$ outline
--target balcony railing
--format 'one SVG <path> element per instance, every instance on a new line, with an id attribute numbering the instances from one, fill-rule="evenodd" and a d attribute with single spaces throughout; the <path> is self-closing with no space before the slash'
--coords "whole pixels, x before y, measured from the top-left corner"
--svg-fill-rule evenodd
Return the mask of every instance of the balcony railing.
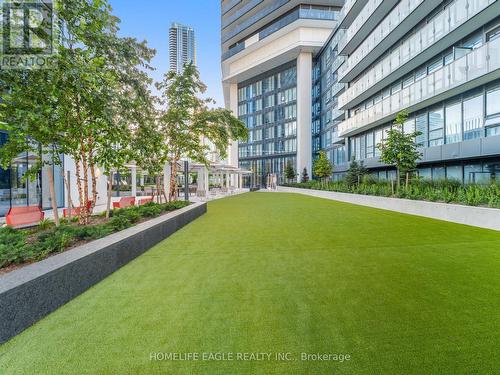
<path id="1" fill-rule="evenodd" d="M 285 16 L 261 30 L 258 34 L 258 39 L 259 41 L 300 19 L 309 19 L 335 21 L 338 17 L 338 10 L 328 9 L 306 8 L 299 7 Z M 221 55 L 223 61 L 235 55 L 245 49 L 245 41 L 242 41 Z M 253 35 L 245 39 L 247 40 L 255 36 Z"/>
<path id="2" fill-rule="evenodd" d="M 341 77 L 343 77 L 350 71 L 380 43 L 384 39 L 412 13 L 424 0 L 405 0 L 399 3 L 391 11 L 350 56 L 339 72 Z M 356 20 L 351 27 L 347 30 L 345 43 L 350 40 L 366 20 L 365 18 L 363 23 L 358 24 Z M 376 9 L 381 1 L 377 0 L 373 5 L 369 5 L 373 2 L 368 2 L 363 11 L 368 7 L 372 7 L 372 12 Z"/>
<path id="3" fill-rule="evenodd" d="M 361 28 L 368 20 L 373 14 L 378 7 L 382 4 L 383 0 L 371 0 L 373 1 L 368 1 L 359 14 L 352 23 L 346 31 L 344 39 L 340 41 L 339 46 L 339 50 L 342 50 L 345 46 L 352 38 Z M 352 1 L 351 7 L 354 5 L 355 1 Z"/>
<path id="4" fill-rule="evenodd" d="M 467 21 L 494 2 L 496 0 L 455 0 L 442 12 L 430 22 L 421 28 L 417 30 L 399 47 L 383 58 L 368 71 L 342 95 L 339 98 L 339 106 L 343 107 L 363 93 L 369 88 L 373 86 L 411 60 Z"/>
<path id="5" fill-rule="evenodd" d="M 450 64 L 445 66 L 431 74 L 396 93 L 389 96 L 373 106 L 347 119 L 339 125 L 339 131 L 342 137 L 358 129 L 364 128 L 376 122 L 379 123 L 385 119 L 396 114 L 403 109 L 408 109 L 412 110 L 412 106 L 444 93 L 465 83 L 472 81 L 497 70 L 500 69 L 500 37 L 473 51 Z"/>

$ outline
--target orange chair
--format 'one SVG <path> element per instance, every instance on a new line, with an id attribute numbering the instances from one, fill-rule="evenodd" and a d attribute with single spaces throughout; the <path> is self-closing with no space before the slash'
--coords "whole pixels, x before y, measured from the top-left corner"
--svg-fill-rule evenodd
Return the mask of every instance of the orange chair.
<path id="1" fill-rule="evenodd" d="M 113 202 L 113 208 L 127 208 L 135 205 L 135 197 L 122 197 L 119 202 Z"/>
<path id="2" fill-rule="evenodd" d="M 73 217 L 81 215 L 80 214 L 81 207 L 74 207 L 71 212 L 71 214 Z M 63 217 L 68 217 L 69 210 L 68 208 L 64 208 L 63 211 Z M 87 210 L 91 210 L 93 201 L 88 201 L 87 204 Z"/>
<path id="3" fill-rule="evenodd" d="M 138 202 L 139 205 L 143 205 L 149 203 L 153 201 L 153 198 L 152 197 L 148 198 L 140 199 Z"/>
<path id="4" fill-rule="evenodd" d="M 6 224 L 13 227 L 28 226 L 35 225 L 44 219 L 44 212 L 42 212 L 39 206 L 24 206 L 20 207 L 14 207 L 10 209 L 6 217 Z"/>

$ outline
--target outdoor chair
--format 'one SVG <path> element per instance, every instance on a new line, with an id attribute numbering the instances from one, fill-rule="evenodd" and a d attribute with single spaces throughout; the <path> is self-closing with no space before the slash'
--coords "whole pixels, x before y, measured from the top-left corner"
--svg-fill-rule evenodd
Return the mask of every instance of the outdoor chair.
<path id="1" fill-rule="evenodd" d="M 39 206 L 24 206 L 20 207 L 11 207 L 6 217 L 6 223 L 8 226 L 17 227 L 33 226 L 37 224 L 44 219 L 45 214 L 41 210 Z"/>

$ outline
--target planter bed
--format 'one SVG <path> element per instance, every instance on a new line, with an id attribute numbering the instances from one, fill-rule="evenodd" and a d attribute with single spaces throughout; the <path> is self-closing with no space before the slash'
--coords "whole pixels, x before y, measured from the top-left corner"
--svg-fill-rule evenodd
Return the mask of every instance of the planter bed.
<path id="1" fill-rule="evenodd" d="M 0 275 L 0 344 L 21 332 L 62 305 L 68 302 L 94 285 L 112 273 L 206 212 L 206 203 L 196 203 L 136 225 L 132 227 L 82 245 L 14 271 Z"/>
<path id="2" fill-rule="evenodd" d="M 347 203 L 394 211 L 414 215 L 421 216 L 462 224 L 500 231 L 500 209 L 468 206 L 463 205 L 433 202 L 387 197 L 366 195 L 300 188 L 279 186 L 277 191 L 303 194 Z"/>

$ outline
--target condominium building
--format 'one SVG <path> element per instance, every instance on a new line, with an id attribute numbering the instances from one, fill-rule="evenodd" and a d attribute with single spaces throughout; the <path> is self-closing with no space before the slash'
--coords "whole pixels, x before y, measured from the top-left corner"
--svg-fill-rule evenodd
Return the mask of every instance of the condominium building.
<path id="1" fill-rule="evenodd" d="M 248 142 L 232 145 L 228 163 L 253 171 L 245 183 L 259 186 L 265 183 L 267 174 L 272 173 L 282 176 L 287 163 L 292 163 L 296 172 L 305 168 L 311 170 L 311 96 L 313 58 L 324 45 L 336 24 L 343 0 L 297 0 L 247 1 L 223 0 L 221 4 L 222 16 L 222 69 L 225 104 L 245 122 L 250 131 Z"/>
<path id="2" fill-rule="evenodd" d="M 306 5 L 319 17 L 309 22 L 317 27 L 331 28 L 321 47 L 311 48 L 310 74 L 297 75 L 297 88 L 310 84 L 309 116 L 296 117 L 296 128 L 302 130 L 302 137 L 297 136 L 294 147 L 314 157 L 319 150 L 324 150 L 335 165 L 334 178 L 342 178 L 352 158 L 361 159 L 374 175 L 382 179 L 394 178 L 395 169 L 380 163 L 377 145 L 382 143 L 397 113 L 406 109 L 410 114 L 403 131 L 421 133 L 417 140 L 422 153 L 418 168 L 420 176 L 428 178 L 452 178 L 467 182 L 491 181 L 500 171 L 500 0 L 454 0 L 445 2 L 434 0 L 347 0 L 339 12 L 335 0 Z M 231 32 L 224 29 L 225 14 L 236 7 L 243 16 L 263 1 L 223 1 L 223 56 L 222 60 L 226 105 L 234 110 L 253 132 L 266 126 L 253 119 L 261 112 L 271 120 L 264 106 L 248 104 L 259 100 L 260 90 L 243 92 L 247 87 L 277 73 L 265 65 L 266 59 L 274 52 L 279 55 L 284 49 L 277 45 L 275 50 L 270 49 L 262 38 L 241 37 L 224 44 L 224 35 Z M 269 158 L 265 139 L 255 132 L 247 144 L 239 145 L 239 164 L 265 174 L 268 170 L 260 161 Z M 333 12 L 328 27 L 318 14 L 322 12 Z M 272 2 L 278 9 L 290 5 L 293 1 Z M 307 163 L 295 162 L 297 172 L 310 165 L 310 158 Z M 244 19 L 232 26 L 232 30 L 244 29 Z M 300 13 L 305 5 L 301 1 L 298 5 L 299 17 L 290 23 L 300 22 Z M 239 61 L 253 54 L 254 59 L 245 63 Z M 274 116 L 284 114 L 277 106 Z M 233 100 L 231 86 L 236 93 Z M 291 38 L 291 32 L 286 32 L 286 37 Z M 297 158 L 298 152 L 289 156 Z M 299 51 L 308 47 L 298 46 Z M 247 67 L 258 66 L 256 70 Z M 292 61 L 291 66 L 299 66 Z"/>
<path id="3" fill-rule="evenodd" d="M 192 62 L 196 65 L 196 51 L 195 34 L 193 28 L 176 23 L 173 22 L 169 30 L 169 65 L 170 70 L 179 73 L 182 71 L 183 67 L 186 63 Z"/>

